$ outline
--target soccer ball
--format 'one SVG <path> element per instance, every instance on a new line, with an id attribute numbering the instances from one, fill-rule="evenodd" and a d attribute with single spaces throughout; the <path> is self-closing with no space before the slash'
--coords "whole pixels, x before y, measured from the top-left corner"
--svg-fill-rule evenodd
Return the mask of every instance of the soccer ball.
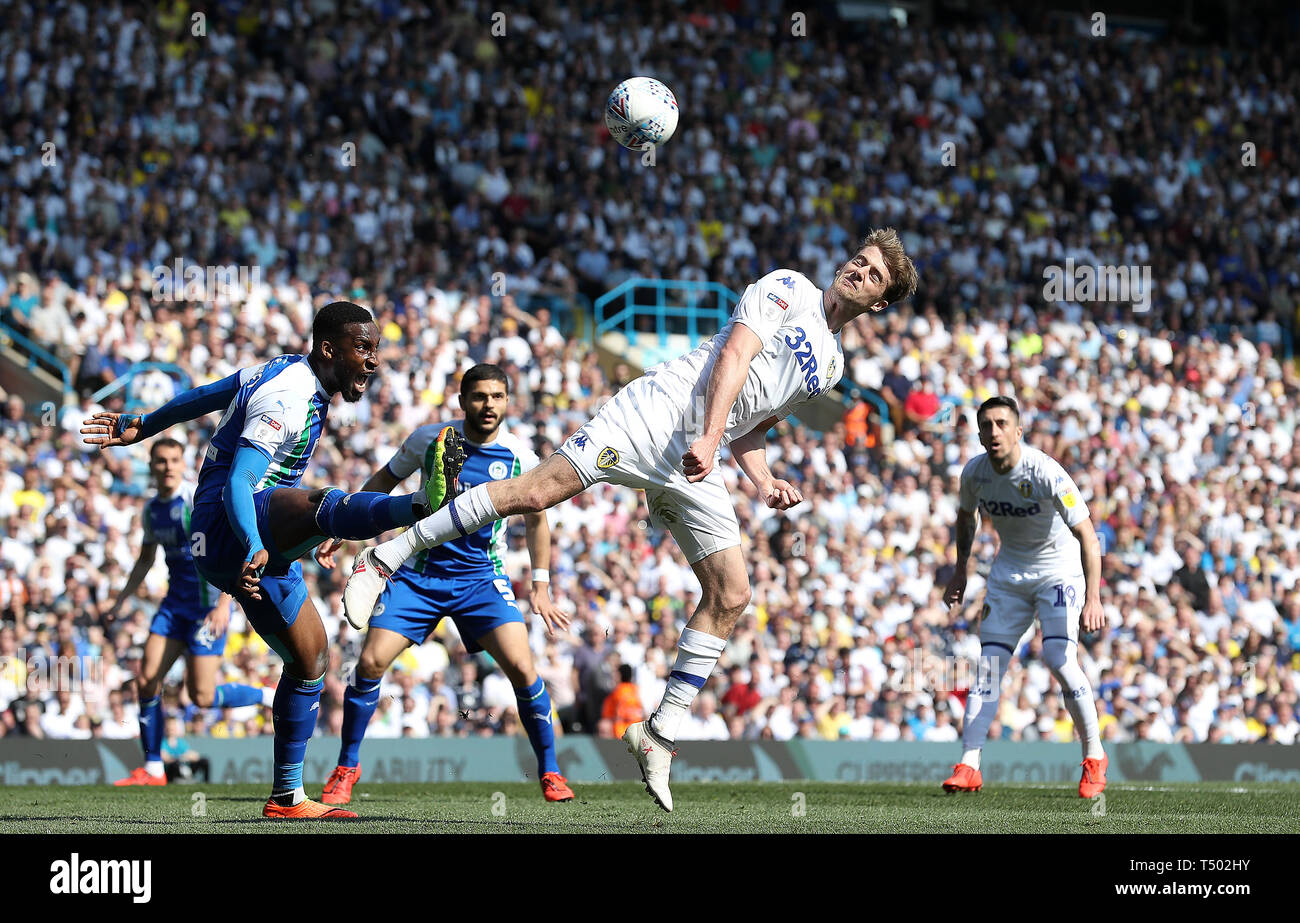
<path id="1" fill-rule="evenodd" d="M 607 102 L 605 120 L 610 133 L 619 144 L 631 150 L 643 151 L 649 147 L 661 145 L 671 138 L 677 126 L 679 110 L 674 94 L 665 84 L 651 77 L 632 77 L 619 84 L 611 93 Z"/>

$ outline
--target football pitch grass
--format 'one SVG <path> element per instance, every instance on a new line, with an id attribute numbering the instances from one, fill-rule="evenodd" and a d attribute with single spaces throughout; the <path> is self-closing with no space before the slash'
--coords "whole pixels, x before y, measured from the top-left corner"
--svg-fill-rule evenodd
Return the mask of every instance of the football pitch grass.
<path id="1" fill-rule="evenodd" d="M 711 833 L 734 834 L 841 833 L 1176 834 L 1300 832 L 1300 785 L 1225 783 L 1111 783 L 1103 805 L 1078 798 L 1075 784 L 997 784 L 975 794 L 947 795 L 934 783 L 681 783 L 672 786 L 676 809 L 670 815 L 657 807 L 638 783 L 573 784 L 578 797 L 572 803 L 546 804 L 536 783 L 360 784 L 350 806 L 361 818 L 349 822 L 271 821 L 259 816 L 267 794 L 266 785 L 172 785 L 165 787 L 0 787 L 0 834 L 56 834 L 435 833 L 616 834 Z M 308 789 L 309 796 L 320 797 L 319 785 Z"/>

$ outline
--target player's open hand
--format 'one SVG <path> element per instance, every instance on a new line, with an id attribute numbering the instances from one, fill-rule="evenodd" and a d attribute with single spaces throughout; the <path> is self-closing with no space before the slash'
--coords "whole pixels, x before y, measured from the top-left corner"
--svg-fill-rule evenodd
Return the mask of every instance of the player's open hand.
<path id="1" fill-rule="evenodd" d="M 336 565 L 335 554 L 342 546 L 344 539 L 333 538 L 318 546 L 314 553 L 314 557 L 318 564 L 327 570 L 332 570 Z"/>
<path id="2" fill-rule="evenodd" d="M 959 605 L 963 602 L 967 584 L 967 576 L 965 567 L 959 567 L 950 579 L 944 591 L 943 600 L 948 607 Z"/>
<path id="3" fill-rule="evenodd" d="M 1086 600 L 1081 613 L 1081 626 L 1084 631 L 1089 632 L 1100 630 L 1106 624 L 1106 617 L 1100 601 L 1094 598 Z"/>
<path id="4" fill-rule="evenodd" d="M 786 510 L 802 502 L 804 498 L 801 492 L 787 481 L 783 479 L 774 479 L 765 491 L 764 500 L 771 509 Z"/>
<path id="5" fill-rule="evenodd" d="M 260 578 L 265 567 L 269 560 L 269 554 L 265 549 L 261 549 L 245 562 L 239 579 L 239 588 L 253 600 L 261 600 L 260 585 Z"/>
<path id="6" fill-rule="evenodd" d="M 553 638 L 556 630 L 567 631 L 570 626 L 570 618 L 552 602 L 549 593 L 549 582 L 533 582 L 530 593 L 530 602 L 534 611 L 542 618 L 545 624 L 548 637 Z"/>
<path id="7" fill-rule="evenodd" d="M 702 480 L 707 477 L 713 468 L 721 439 L 713 436 L 703 435 L 692 442 L 687 451 L 682 457 L 683 471 L 687 478 L 688 482 L 694 483 Z"/>
<path id="8" fill-rule="evenodd" d="M 138 415 L 127 415 L 111 412 L 99 412 L 83 422 L 80 432 L 85 436 L 84 443 L 95 446 L 101 451 L 112 447 L 130 445 L 139 441 L 142 435 L 142 418 Z M 118 432 L 119 424 L 123 429 Z"/>

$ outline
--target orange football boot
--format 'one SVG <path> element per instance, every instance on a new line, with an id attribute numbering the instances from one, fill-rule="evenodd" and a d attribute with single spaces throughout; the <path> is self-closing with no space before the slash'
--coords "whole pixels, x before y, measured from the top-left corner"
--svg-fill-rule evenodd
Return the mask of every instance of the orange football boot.
<path id="1" fill-rule="evenodd" d="M 549 772 L 542 775 L 540 782 L 545 799 L 550 802 L 565 802 L 574 800 L 574 792 L 568 787 L 566 778 L 557 772 Z"/>
<path id="2" fill-rule="evenodd" d="M 947 792 L 951 793 L 958 792 L 979 792 L 982 788 L 982 776 L 979 770 L 975 769 L 967 764 L 960 763 L 955 765 L 953 775 L 943 782 L 943 789 Z"/>
<path id="3" fill-rule="evenodd" d="M 153 776 L 142 767 L 136 767 L 130 775 L 113 783 L 116 786 L 131 786 L 142 785 L 163 786 L 167 784 L 166 776 Z"/>
<path id="4" fill-rule="evenodd" d="M 263 817 L 279 819 L 315 819 L 330 820 L 355 819 L 359 816 L 354 812 L 348 811 L 338 807 L 331 807 L 309 799 L 292 806 L 282 806 L 275 803 L 273 799 L 269 799 L 262 811 Z"/>
<path id="5" fill-rule="evenodd" d="M 1084 759 L 1082 763 L 1083 768 L 1078 791 L 1081 798 L 1090 799 L 1104 791 L 1107 781 L 1105 773 L 1108 766 L 1108 757 L 1104 754 L 1100 760 L 1089 758 Z"/>
<path id="6" fill-rule="evenodd" d="M 341 805 L 349 803 L 352 797 L 352 788 L 361 779 L 361 769 L 359 765 L 354 767 L 336 766 L 325 784 L 321 801 L 326 804 L 335 805 Z"/>

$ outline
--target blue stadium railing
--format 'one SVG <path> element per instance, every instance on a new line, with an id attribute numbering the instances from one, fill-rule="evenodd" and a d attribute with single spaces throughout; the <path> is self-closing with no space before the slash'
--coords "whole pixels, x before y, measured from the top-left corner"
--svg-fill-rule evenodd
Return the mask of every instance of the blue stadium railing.
<path id="1" fill-rule="evenodd" d="M 652 333 L 657 343 L 646 351 L 657 361 L 668 358 L 669 336 L 675 333 L 687 335 L 692 347 L 723 328 L 739 299 L 735 292 L 721 283 L 639 278 L 629 278 L 594 302 L 595 338 L 597 343 L 604 334 L 621 330 L 630 346 L 646 346 L 638 341 L 639 332 Z M 639 331 L 637 321 L 644 317 L 653 321 L 654 331 Z"/>
<path id="2" fill-rule="evenodd" d="M 102 403 L 103 400 L 119 391 L 124 391 L 124 412 L 133 412 L 142 408 L 143 404 L 132 396 L 131 387 L 135 379 L 148 372 L 161 371 L 177 380 L 176 393 L 180 393 L 190 389 L 192 382 L 190 375 L 179 366 L 171 363 L 139 362 L 130 366 L 126 372 L 93 394 L 90 399 L 95 403 Z"/>
<path id="3" fill-rule="evenodd" d="M 0 320 L 0 344 L 17 346 L 16 351 L 24 357 L 28 369 L 40 369 L 61 380 L 65 394 L 72 391 L 72 378 L 71 371 L 66 364 L 53 353 L 28 337 L 6 322 Z"/>
<path id="4" fill-rule="evenodd" d="M 724 327 L 740 298 L 732 289 L 720 283 L 640 278 L 630 278 L 595 300 L 595 342 L 608 332 L 623 332 L 629 347 L 641 345 L 647 365 L 675 357 L 669 346 L 669 336 L 675 333 L 687 335 L 691 348 Z M 884 424 L 889 422 L 889 407 L 879 395 L 848 380 L 842 380 L 839 389 L 842 400 L 849 409 L 865 399 L 877 409 Z M 653 336 L 657 342 L 649 350 L 638 340 L 641 332 Z M 653 331 L 638 330 L 638 320 L 649 317 L 653 322 Z"/>

